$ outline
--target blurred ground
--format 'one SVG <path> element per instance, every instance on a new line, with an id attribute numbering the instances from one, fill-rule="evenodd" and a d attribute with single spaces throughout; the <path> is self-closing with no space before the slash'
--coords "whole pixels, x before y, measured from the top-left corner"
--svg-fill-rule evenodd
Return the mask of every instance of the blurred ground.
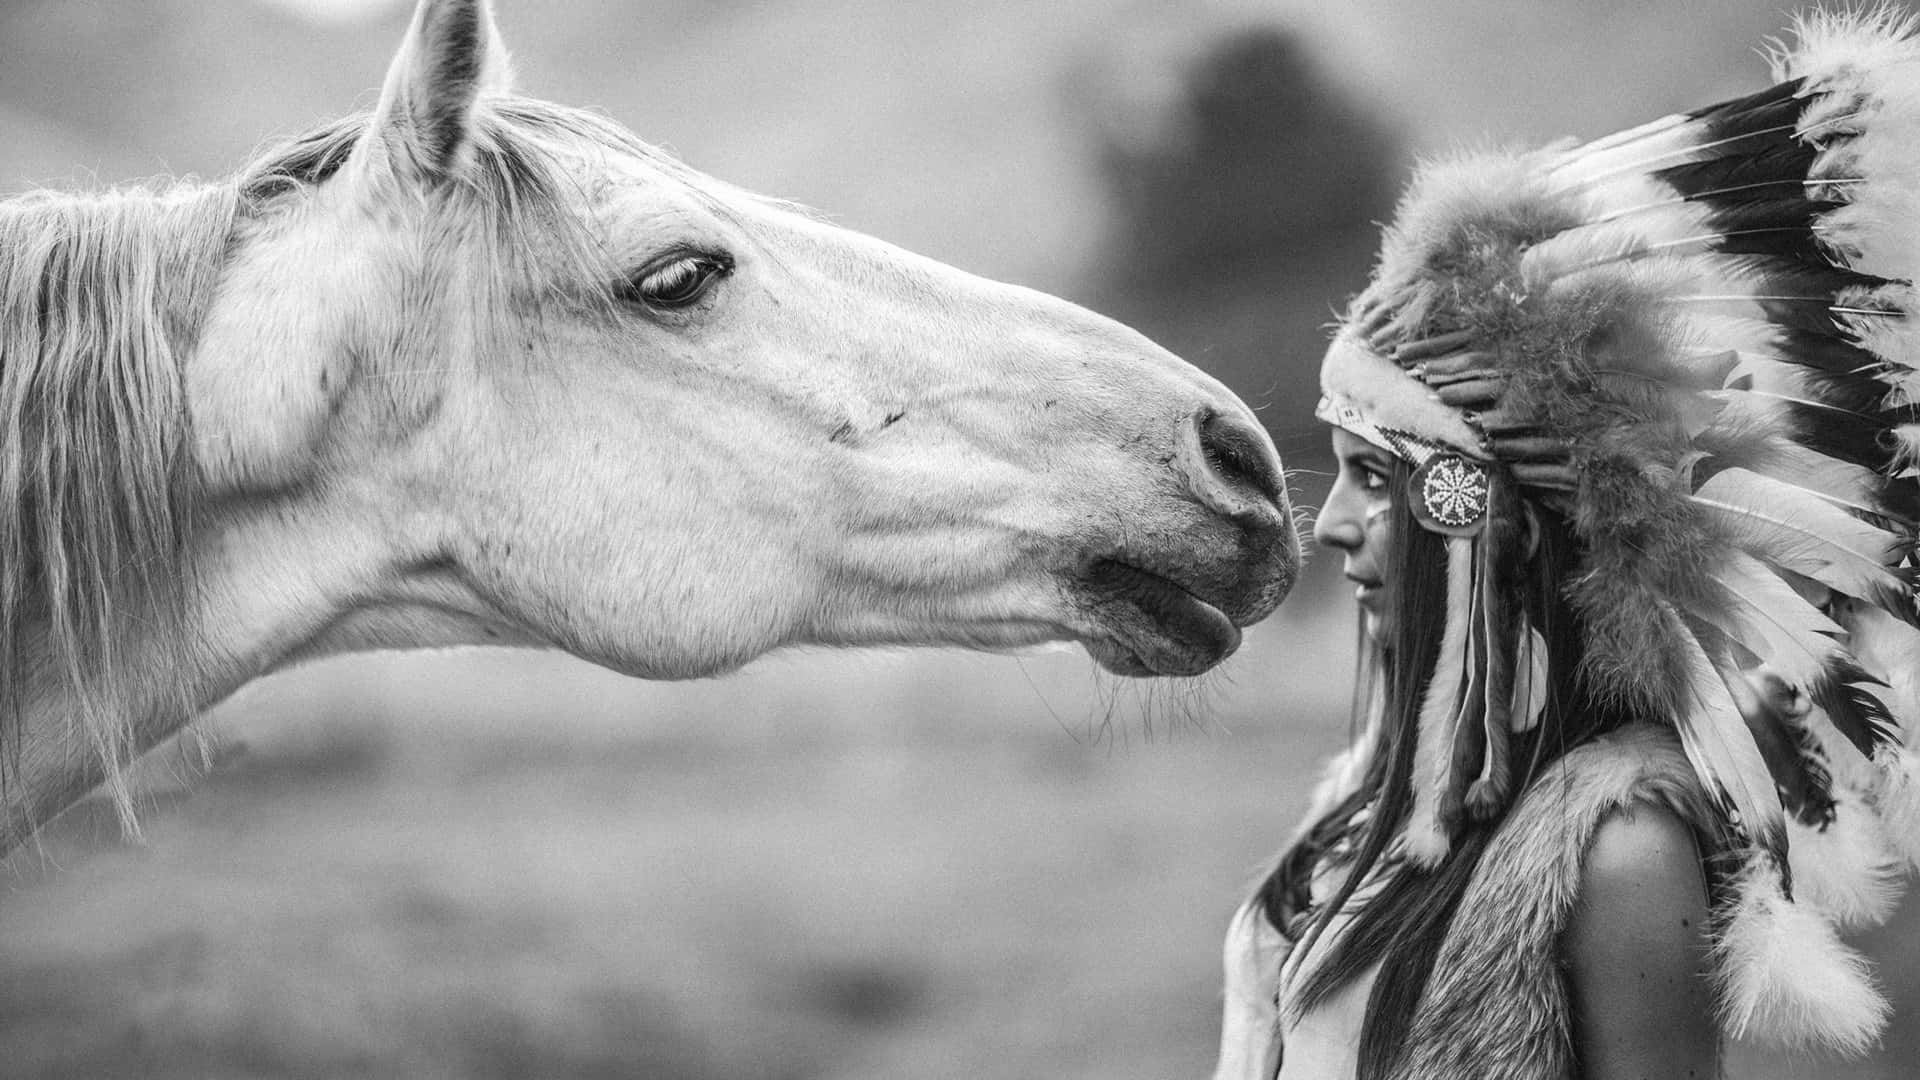
<path id="1" fill-rule="evenodd" d="M 189 785 L 166 758 L 147 765 L 147 844 L 125 846 L 100 808 L 85 804 L 0 869 L 0 1075 L 64 1077 L 416 1076 L 421 1077 L 1196 1077 L 1211 1067 L 1220 933 L 1242 890 L 1299 814 L 1312 765 L 1343 738 L 1351 614 L 1321 569 L 1223 672 L 1195 689 L 1101 682 L 1076 652 L 1016 658 L 934 654 L 781 656 L 719 683 L 642 685 L 552 655 L 452 654 L 342 660 L 256 684 L 208 719 L 213 774 Z M 1259 400 L 1311 503 L 1324 436 L 1304 420 L 1321 323 L 1357 283 L 1410 152 L 1478 138 L 1594 134 L 1758 85 L 1754 43 L 1784 25 L 1777 5 L 1465 0 L 1131 4 L 1108 0 L 711 3 L 700 0 L 498 0 L 526 88 L 559 101 L 599 105 L 718 176 L 822 207 L 840 221 L 977 271 L 1049 288 L 1119 313 Z M 0 0 L 0 191 L 174 172 L 224 173 L 262 141 L 371 100 L 406 5 L 357 0 L 314 22 L 308 0 Z M 1852 1068 L 1743 1050 L 1733 1076 L 1885 1078 L 1920 1075 L 1920 936 L 1914 908 L 1869 942 L 1900 1005 L 1885 1052 Z"/>
<path id="2" fill-rule="evenodd" d="M 66 822 L 0 905 L 0 1051 L 7 1075 L 856 1077 L 1199 1076 L 1211 1065 L 1219 925 L 1295 805 L 1300 772 L 1337 737 L 1337 724 L 1302 733 L 1191 718 L 1183 692 L 1158 707 L 1149 739 L 1133 687 L 1094 687 L 1080 656 L 1056 654 L 1027 658 L 822 656 L 776 660 L 726 683 L 677 687 L 634 683 L 545 656 L 498 657 L 483 675 L 442 657 L 362 665 L 379 686 L 342 686 L 324 669 L 251 693 L 222 712 L 235 730 L 226 762 L 188 800 L 158 815 L 147 848 L 82 854 L 85 833 L 114 828 L 108 816 Z M 1202 696 L 1260 702 L 1283 690 L 1273 668 Z M 1114 728 L 1100 731 L 1106 696 L 1118 698 Z"/>

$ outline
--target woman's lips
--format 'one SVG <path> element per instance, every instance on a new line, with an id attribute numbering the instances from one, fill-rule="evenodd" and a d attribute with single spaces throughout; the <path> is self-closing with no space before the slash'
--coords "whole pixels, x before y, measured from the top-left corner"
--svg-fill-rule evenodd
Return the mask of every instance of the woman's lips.
<path id="1" fill-rule="evenodd" d="M 1355 595 L 1357 602 L 1370 610 L 1377 610 L 1383 598 L 1383 587 L 1381 583 L 1375 582 L 1357 581 Z"/>

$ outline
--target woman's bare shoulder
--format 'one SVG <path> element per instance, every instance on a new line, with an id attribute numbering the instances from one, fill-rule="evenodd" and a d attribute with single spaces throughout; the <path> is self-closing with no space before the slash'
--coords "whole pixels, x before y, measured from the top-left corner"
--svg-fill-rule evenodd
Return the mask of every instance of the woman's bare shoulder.
<path id="1" fill-rule="evenodd" d="M 1673 889 L 1683 887 L 1706 905 L 1705 878 L 1699 846 L 1693 831 L 1672 809 L 1642 800 L 1604 816 L 1590 842 L 1583 861 L 1583 890 L 1595 888 L 1643 891 L 1664 886 Z"/>
<path id="2" fill-rule="evenodd" d="M 1568 928 L 1567 947 L 1590 947 L 1600 951 L 1589 959 L 1596 964 L 1632 956 L 1636 961 L 1649 963 L 1664 959 L 1681 966 L 1695 961 L 1690 952 L 1705 945 L 1709 900 L 1700 851 L 1692 830 L 1678 815 L 1664 807 L 1642 801 L 1608 815 L 1597 828 L 1583 859 L 1580 895 Z"/>
<path id="3" fill-rule="evenodd" d="M 1717 1060 L 1718 1038 L 1707 971 L 1709 951 L 1707 886 L 1699 848 L 1690 827 L 1671 810 L 1644 801 L 1610 814 L 1599 826 L 1584 857 L 1580 894 L 1561 943 L 1575 1015 L 1576 1040 L 1585 1075 L 1601 1080 L 1615 1076 L 1711 1076 Z"/>

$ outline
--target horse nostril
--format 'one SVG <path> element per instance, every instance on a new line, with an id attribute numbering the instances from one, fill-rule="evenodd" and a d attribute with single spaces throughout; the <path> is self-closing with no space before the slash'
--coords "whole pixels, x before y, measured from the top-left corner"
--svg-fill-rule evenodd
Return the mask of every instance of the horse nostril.
<path id="1" fill-rule="evenodd" d="M 1215 475 L 1229 484 L 1249 488 L 1277 503 L 1284 497 L 1284 486 L 1278 462 L 1257 429 L 1244 421 L 1207 409 L 1196 416 L 1200 445 L 1209 467 Z"/>

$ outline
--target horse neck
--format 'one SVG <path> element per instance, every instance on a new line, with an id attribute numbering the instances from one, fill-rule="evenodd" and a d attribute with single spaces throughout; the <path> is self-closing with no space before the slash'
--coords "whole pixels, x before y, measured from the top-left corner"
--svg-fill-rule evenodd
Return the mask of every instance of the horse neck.
<path id="1" fill-rule="evenodd" d="M 0 508 L 0 798 L 0 852 L 87 790 L 105 781 L 129 823 L 133 819 L 119 766 L 179 728 L 192 713 L 274 663 L 325 617 L 329 594 L 351 589 L 314 571 L 326 563 L 294 540 L 292 530 L 316 524 L 285 506 L 204 509 L 193 464 L 183 370 L 220 277 L 239 204 L 233 188 L 183 186 L 156 193 L 136 189 L 75 196 L 40 193 L 0 202 Z M 261 545 L 261 522 L 278 523 L 279 543 Z M 257 589 L 263 600 L 242 599 L 244 589 Z"/>
<path id="2" fill-rule="evenodd" d="M 44 617 L 24 628 L 19 699 L 11 748 L 18 752 L 0 787 L 0 855 L 27 838 L 36 827 L 102 784 L 135 833 L 131 797 L 115 768 L 181 731 L 196 715 L 259 676 L 324 657 L 365 651 L 469 645 L 546 646 L 475 596 L 458 573 L 422 552 L 393 545 L 396 523 L 382 508 L 302 491 L 232 499 L 196 513 L 194 538 L 178 570 L 188 586 L 181 595 L 182 610 L 164 634 L 138 625 L 122 636 L 112 664 L 79 685 L 55 658 L 56 646 Z M 116 739 L 111 759 L 100 752 L 100 738 Z"/>
<path id="3" fill-rule="evenodd" d="M 477 598 L 441 561 L 433 536 L 419 536 L 417 505 L 381 503 L 380 485 L 324 484 L 277 476 L 267 488 L 223 485 L 195 462 L 187 409 L 188 370 L 214 348 L 200 342 L 234 227 L 237 197 L 231 188 L 198 188 L 161 193 L 122 192 L 68 199 L 47 195 L 0 203 L 0 451 L 0 519 L 0 674 L 0 775 L 0 854 L 85 793 L 104 784 L 130 828 L 135 818 L 121 768 L 250 679 L 293 663 L 348 651 L 462 644 L 538 644 Z M 276 357 L 248 350 L 229 366 L 240 378 L 265 376 Z"/>

